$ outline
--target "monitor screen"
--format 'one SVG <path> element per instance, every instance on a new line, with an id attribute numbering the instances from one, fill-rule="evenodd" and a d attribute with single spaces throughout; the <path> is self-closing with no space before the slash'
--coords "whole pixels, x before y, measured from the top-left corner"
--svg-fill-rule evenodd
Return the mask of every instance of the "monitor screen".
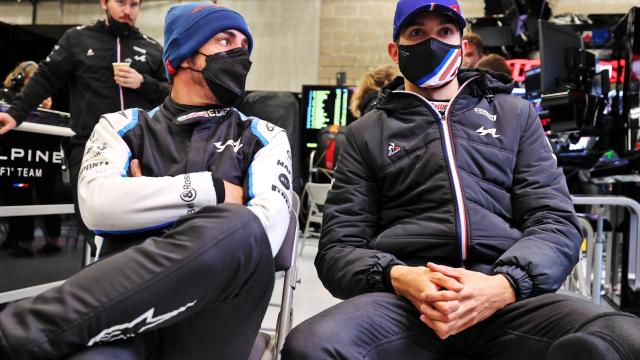
<path id="1" fill-rule="evenodd" d="M 564 27 L 544 21 L 540 21 L 539 28 L 540 51 L 541 63 L 541 87 L 542 93 L 551 93 L 562 90 L 562 85 L 569 80 L 569 73 L 572 69 L 568 69 L 567 58 L 567 54 L 581 48 L 581 39 L 578 33 L 569 28 Z"/>
<path id="2" fill-rule="evenodd" d="M 306 148 L 315 148 L 318 132 L 322 129 L 330 125 L 337 125 L 346 126 L 355 120 L 349 109 L 349 102 L 353 93 L 349 87 L 339 86 L 318 86 L 304 85 L 302 91 L 302 107 L 303 114 L 302 118 L 304 122 L 303 131 L 303 140 Z"/>

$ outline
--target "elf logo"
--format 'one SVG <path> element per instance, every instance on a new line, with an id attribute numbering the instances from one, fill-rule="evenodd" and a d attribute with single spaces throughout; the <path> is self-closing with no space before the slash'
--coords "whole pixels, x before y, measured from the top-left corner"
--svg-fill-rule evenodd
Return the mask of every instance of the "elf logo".
<path id="1" fill-rule="evenodd" d="M 479 108 L 474 108 L 474 112 L 478 114 L 482 115 L 488 118 L 490 121 L 495 122 L 497 118 L 497 115 L 493 115 L 488 112 L 487 110 Z"/>
<path id="2" fill-rule="evenodd" d="M 482 127 L 475 131 L 478 133 L 482 136 L 489 135 L 487 134 L 494 136 L 492 137 L 496 138 L 501 136 L 496 134 L 496 130 L 495 128 L 491 129 L 485 129 L 483 125 Z"/>
<path id="3" fill-rule="evenodd" d="M 389 157 L 395 154 L 401 150 L 401 147 L 396 145 L 392 142 L 390 142 L 388 148 L 388 155 Z"/>

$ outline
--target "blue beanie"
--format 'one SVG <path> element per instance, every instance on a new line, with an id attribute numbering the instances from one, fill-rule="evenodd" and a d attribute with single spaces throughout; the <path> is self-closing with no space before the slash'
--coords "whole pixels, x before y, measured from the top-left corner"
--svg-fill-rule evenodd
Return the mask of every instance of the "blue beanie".
<path id="1" fill-rule="evenodd" d="M 168 79 L 172 79 L 183 61 L 197 52 L 199 48 L 210 40 L 214 35 L 227 30 L 237 30 L 247 37 L 249 44 L 248 50 L 250 54 L 253 46 L 253 40 L 247 24 L 242 16 L 238 13 L 225 7 L 207 2 L 187 3 L 172 6 L 167 13 L 164 28 L 164 46 L 163 59 Z"/>

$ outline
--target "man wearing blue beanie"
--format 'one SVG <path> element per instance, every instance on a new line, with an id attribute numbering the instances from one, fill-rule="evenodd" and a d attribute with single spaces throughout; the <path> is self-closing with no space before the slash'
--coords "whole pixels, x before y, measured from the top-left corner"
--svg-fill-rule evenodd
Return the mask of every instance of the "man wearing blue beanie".
<path id="1" fill-rule="evenodd" d="M 0 359 L 158 359 L 240 359 L 248 357 L 270 298 L 274 279 L 273 256 L 278 252 L 288 227 L 291 196 L 291 159 L 285 131 L 262 120 L 245 116 L 232 107 L 244 93 L 245 80 L 251 64 L 249 57 L 253 44 L 249 29 L 241 15 L 229 9 L 209 3 L 188 3 L 171 7 L 166 17 L 164 63 L 173 86 L 171 94 L 161 106 L 150 111 L 135 109 L 104 115 L 96 126 L 85 150 L 78 189 L 82 216 L 87 225 L 104 239 L 98 261 L 58 286 L 33 298 L 10 305 L 0 313 Z"/>

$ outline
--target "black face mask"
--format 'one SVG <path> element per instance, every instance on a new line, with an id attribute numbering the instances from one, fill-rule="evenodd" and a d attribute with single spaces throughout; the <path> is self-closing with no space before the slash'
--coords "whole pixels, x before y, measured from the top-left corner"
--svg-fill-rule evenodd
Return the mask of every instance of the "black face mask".
<path id="1" fill-rule="evenodd" d="M 202 73 L 209 88 L 217 99 L 220 105 L 229 106 L 233 106 L 244 96 L 246 79 L 252 63 L 249 58 L 248 52 L 242 48 L 235 48 L 225 52 L 220 52 L 213 55 L 200 54 L 206 57 L 206 64 L 202 70 L 190 69 L 194 71 Z"/>
<path id="2" fill-rule="evenodd" d="M 462 53 L 460 45 L 451 45 L 434 38 L 430 38 L 415 45 L 399 45 L 399 66 L 403 76 L 417 86 L 425 88 L 436 89 L 445 86 L 455 78 L 462 61 Z"/>
<path id="3" fill-rule="evenodd" d="M 133 27 L 127 23 L 117 21 L 110 15 L 108 11 L 106 11 L 107 16 L 108 20 L 108 29 L 112 31 L 116 36 L 121 37 L 127 37 L 132 33 Z"/>

